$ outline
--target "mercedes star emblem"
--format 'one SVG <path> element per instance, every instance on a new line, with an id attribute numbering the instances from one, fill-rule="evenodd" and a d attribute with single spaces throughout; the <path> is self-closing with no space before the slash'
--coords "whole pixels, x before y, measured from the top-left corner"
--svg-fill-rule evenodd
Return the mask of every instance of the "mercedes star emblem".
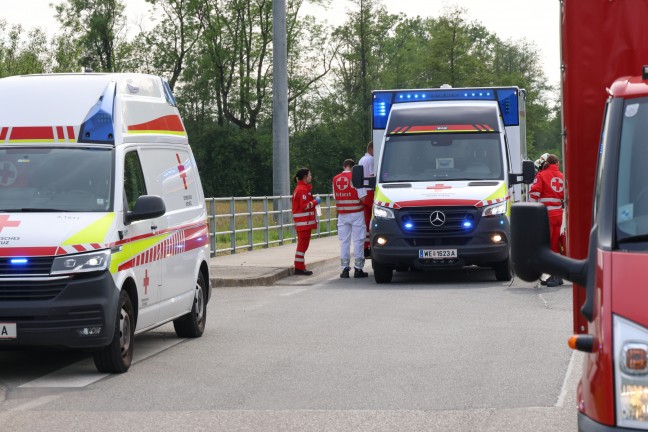
<path id="1" fill-rule="evenodd" d="M 440 211 L 435 211 L 431 213 L 430 217 L 430 221 L 433 226 L 438 227 L 444 225 L 446 217 L 444 213 Z"/>

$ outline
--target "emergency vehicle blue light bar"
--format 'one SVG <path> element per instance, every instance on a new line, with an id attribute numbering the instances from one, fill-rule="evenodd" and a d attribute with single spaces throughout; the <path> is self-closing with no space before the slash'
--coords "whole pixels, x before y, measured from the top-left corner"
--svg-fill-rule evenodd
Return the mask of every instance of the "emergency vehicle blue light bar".
<path id="1" fill-rule="evenodd" d="M 78 142 L 83 143 L 93 143 L 114 144 L 113 110 L 116 84 L 115 86 L 115 82 L 110 82 L 97 102 L 90 110 L 81 126 L 79 135 Z"/>
<path id="2" fill-rule="evenodd" d="M 27 258 L 13 258 L 9 261 L 13 265 L 24 265 L 28 263 L 28 262 Z"/>
<path id="3" fill-rule="evenodd" d="M 489 100 L 498 101 L 505 126 L 519 125 L 518 98 L 518 88 L 513 87 L 509 88 L 467 88 L 445 89 L 405 90 L 383 91 L 374 91 L 373 96 L 373 129 L 386 129 L 387 121 L 392 105 L 399 103 L 464 100 Z"/>

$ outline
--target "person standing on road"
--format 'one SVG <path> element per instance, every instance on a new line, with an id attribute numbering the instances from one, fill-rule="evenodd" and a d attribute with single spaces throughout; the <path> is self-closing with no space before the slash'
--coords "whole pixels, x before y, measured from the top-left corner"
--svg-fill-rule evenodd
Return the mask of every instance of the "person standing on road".
<path id="1" fill-rule="evenodd" d="M 293 179 L 297 182 L 292 198 L 292 209 L 294 224 L 297 235 L 297 245 L 294 262 L 295 271 L 294 275 L 304 275 L 308 276 L 313 274 L 311 270 L 306 270 L 305 263 L 305 255 L 310 243 L 312 229 L 317 228 L 316 211 L 316 207 L 320 202 L 320 197 L 313 198 L 311 191 L 312 187 L 312 174 L 308 168 L 300 168 Z"/>
<path id="2" fill-rule="evenodd" d="M 565 190 L 564 176 L 560 171 L 558 165 L 559 161 L 556 155 L 548 155 L 541 171 L 538 172 L 531 187 L 529 195 L 531 201 L 541 202 L 547 207 L 549 222 L 551 250 L 560 254 L 560 239 L 563 214 L 564 188 Z M 546 280 L 546 286 L 553 287 L 564 284 L 562 278 L 555 276 L 551 276 Z"/>
<path id="3" fill-rule="evenodd" d="M 343 171 L 333 178 L 333 192 L 335 197 L 338 220 L 337 224 L 340 243 L 341 269 L 340 278 L 349 278 L 350 266 L 350 246 L 353 241 L 354 263 L 354 278 L 361 278 L 369 276 L 363 269 L 365 263 L 364 246 L 366 231 L 364 216 L 364 207 L 358 196 L 358 191 L 351 184 L 352 175 L 351 171 L 355 163 L 352 159 L 346 159 L 343 163 Z"/>
<path id="4" fill-rule="evenodd" d="M 374 190 L 369 188 L 358 189 L 358 194 L 364 208 L 364 216 L 366 231 L 365 235 L 364 252 L 365 259 L 371 256 L 370 242 L 370 223 L 372 215 L 372 210 L 374 198 Z M 365 155 L 359 160 L 358 164 L 364 167 L 364 177 L 371 177 L 375 176 L 373 150 L 373 143 L 371 140 L 367 146 Z M 367 181 L 364 186 L 368 186 Z"/>

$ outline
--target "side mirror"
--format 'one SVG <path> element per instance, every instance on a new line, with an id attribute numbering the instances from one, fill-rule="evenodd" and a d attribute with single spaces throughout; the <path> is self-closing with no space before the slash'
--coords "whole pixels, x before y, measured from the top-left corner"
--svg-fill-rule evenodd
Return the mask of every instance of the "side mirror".
<path id="1" fill-rule="evenodd" d="M 125 216 L 125 222 L 129 224 L 136 221 L 151 219 L 164 215 L 166 211 L 165 203 L 161 197 L 153 195 L 142 195 L 136 200 L 135 207 L 132 211 L 127 212 Z"/>
<path id="2" fill-rule="evenodd" d="M 567 279 L 577 284 L 585 286 L 587 279 L 587 260 L 578 260 L 566 257 L 551 251 L 550 245 L 549 224 L 546 206 L 539 203 L 518 203 L 511 206 L 511 254 L 515 273 L 522 279 L 530 282 L 538 279 L 542 273 L 547 273 Z"/>
<path id="3" fill-rule="evenodd" d="M 352 184 L 354 188 L 359 189 L 364 187 L 364 167 L 361 165 L 355 165 L 352 169 Z"/>
<path id="4" fill-rule="evenodd" d="M 529 184 L 533 183 L 536 174 L 535 171 L 534 163 L 532 161 L 528 160 L 524 160 L 522 163 L 522 169 L 523 183 L 528 184 Z"/>

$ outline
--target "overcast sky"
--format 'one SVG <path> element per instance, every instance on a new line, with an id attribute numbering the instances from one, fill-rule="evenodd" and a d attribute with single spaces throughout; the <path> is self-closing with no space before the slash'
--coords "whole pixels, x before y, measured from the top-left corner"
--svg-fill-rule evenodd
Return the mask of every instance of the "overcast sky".
<path id="1" fill-rule="evenodd" d="M 559 42 L 559 0 L 382 0 L 389 12 L 396 13 L 402 12 L 412 16 L 416 15 L 438 17 L 449 5 L 457 5 L 468 10 L 467 21 L 480 21 L 490 31 L 495 33 L 502 39 L 526 40 L 535 44 L 542 51 L 542 61 L 545 72 L 551 84 L 558 85 L 560 73 Z M 58 30 L 58 24 L 54 17 L 54 10 L 49 5 L 60 0 L 0 0 L 0 17 L 12 24 L 21 24 L 26 29 L 41 27 L 52 34 Z M 303 11 L 326 18 L 331 24 L 338 25 L 345 21 L 345 12 L 352 7 L 348 0 L 332 0 L 331 7 L 328 11 L 310 7 Z M 143 0 L 126 0 L 128 21 L 131 26 L 141 22 L 150 6 Z"/>

